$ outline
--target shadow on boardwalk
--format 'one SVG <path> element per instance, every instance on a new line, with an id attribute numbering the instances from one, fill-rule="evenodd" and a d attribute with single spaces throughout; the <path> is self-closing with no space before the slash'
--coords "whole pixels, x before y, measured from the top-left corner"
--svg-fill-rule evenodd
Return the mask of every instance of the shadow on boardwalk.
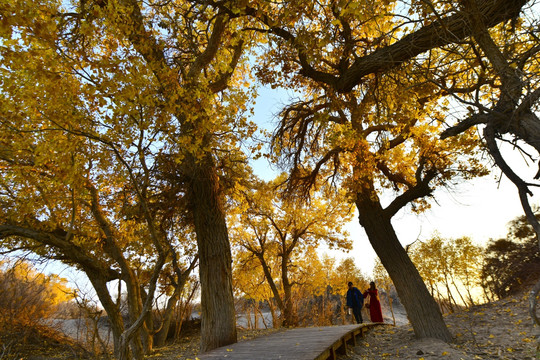
<path id="1" fill-rule="evenodd" d="M 348 344 L 352 346 L 356 345 L 356 338 L 362 336 L 369 328 L 383 324 L 367 324 L 319 327 L 297 328 L 275 333 L 223 347 L 199 355 L 196 359 L 205 360 L 221 359 L 246 360 L 278 360 L 317 360 L 336 359 L 336 353 L 345 354 Z"/>

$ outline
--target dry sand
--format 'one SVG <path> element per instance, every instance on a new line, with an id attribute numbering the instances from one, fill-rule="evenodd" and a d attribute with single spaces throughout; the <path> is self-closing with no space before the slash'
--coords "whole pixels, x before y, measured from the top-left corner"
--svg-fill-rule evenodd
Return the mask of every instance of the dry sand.
<path id="1" fill-rule="evenodd" d="M 393 327 L 389 326 L 374 329 L 358 342 L 358 346 L 349 351 L 348 356 L 342 356 L 340 360 L 349 359 L 353 360 L 368 359 L 445 359 L 452 360 L 465 359 L 535 359 L 536 339 L 539 329 L 534 326 L 528 312 L 528 298 L 526 294 L 520 294 L 493 303 L 477 306 L 465 311 L 445 316 L 445 320 L 455 340 L 451 345 L 436 339 L 416 339 L 410 324 Z"/>
<path id="2" fill-rule="evenodd" d="M 416 360 L 439 359 L 447 360 L 492 359 L 535 359 L 536 337 L 538 330 L 533 325 L 528 312 L 528 299 L 526 294 L 513 296 L 490 304 L 481 305 L 465 311 L 445 316 L 445 321 L 455 339 L 454 343 L 448 344 L 436 339 L 427 339 L 417 340 L 410 325 L 388 326 L 373 329 L 363 338 L 358 341 L 358 347 L 350 348 L 347 356 L 340 356 L 339 360 L 412 359 Z M 199 337 L 197 333 L 193 337 L 184 338 L 181 343 L 157 350 L 155 354 L 148 358 L 161 360 L 184 359 L 196 359 Z M 253 337 L 263 336 L 274 329 L 241 333 L 238 340 L 243 341 Z"/>

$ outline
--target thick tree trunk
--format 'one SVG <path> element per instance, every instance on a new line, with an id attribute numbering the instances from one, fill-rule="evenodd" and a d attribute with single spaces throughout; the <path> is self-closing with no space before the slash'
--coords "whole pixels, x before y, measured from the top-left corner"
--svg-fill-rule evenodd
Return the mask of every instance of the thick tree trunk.
<path id="1" fill-rule="evenodd" d="M 396 236 L 391 220 L 385 213 L 379 201 L 368 190 L 364 193 L 358 193 L 356 203 L 359 213 L 359 220 L 366 232 L 370 242 L 396 287 L 399 297 L 404 306 L 416 336 L 420 338 L 437 338 L 447 342 L 451 341 L 452 337 L 444 322 L 439 307 L 428 291 L 420 275 Z"/>
<path id="2" fill-rule="evenodd" d="M 210 155 L 201 161 L 191 160 L 190 175 L 191 180 L 189 189 L 190 207 L 192 212 L 198 246 L 201 289 L 201 351 L 203 352 L 233 343 L 237 341 L 235 313 L 232 285 L 232 258 L 221 194 L 217 173 Z"/>
<path id="3" fill-rule="evenodd" d="M 142 308 L 142 300 L 139 286 L 135 274 L 131 270 L 125 274 L 124 282 L 126 283 L 128 304 L 128 311 L 130 319 L 129 329 L 134 321 L 140 316 Z M 132 355 L 134 359 L 143 359 L 145 353 L 143 337 L 148 335 L 148 333 L 144 334 L 144 332 L 139 329 L 134 331 L 132 335 L 128 336 L 126 335 L 127 328 L 122 335 L 120 342 L 121 346 L 131 346 Z"/>

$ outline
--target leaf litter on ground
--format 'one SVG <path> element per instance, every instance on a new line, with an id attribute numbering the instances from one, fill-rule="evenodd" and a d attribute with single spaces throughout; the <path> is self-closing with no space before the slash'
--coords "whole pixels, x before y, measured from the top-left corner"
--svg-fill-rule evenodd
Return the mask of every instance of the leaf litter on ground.
<path id="1" fill-rule="evenodd" d="M 534 325 L 529 313 L 528 293 L 521 293 L 495 302 L 480 305 L 445 316 L 445 321 L 454 337 L 454 342 L 449 344 L 437 339 L 416 339 L 412 328 L 409 324 L 395 327 L 380 327 L 372 330 L 345 356 L 340 357 L 340 360 L 348 360 L 407 359 L 413 360 L 442 359 L 454 360 L 493 359 L 514 359 L 518 360 L 536 359 L 537 336 L 540 332 Z"/>

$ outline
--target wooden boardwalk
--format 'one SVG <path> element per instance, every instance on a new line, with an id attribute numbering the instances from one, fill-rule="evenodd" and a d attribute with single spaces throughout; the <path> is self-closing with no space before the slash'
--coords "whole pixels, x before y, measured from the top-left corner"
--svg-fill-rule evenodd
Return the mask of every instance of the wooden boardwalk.
<path id="1" fill-rule="evenodd" d="M 336 359 L 336 354 L 345 354 L 348 344 L 356 345 L 356 337 L 361 336 L 371 327 L 379 324 L 367 323 L 369 324 L 335 326 L 321 327 L 297 328 L 279 332 L 249 340 L 240 342 L 212 350 L 196 357 L 196 359 L 203 360 L 225 359 L 242 360 L 319 360 Z"/>

